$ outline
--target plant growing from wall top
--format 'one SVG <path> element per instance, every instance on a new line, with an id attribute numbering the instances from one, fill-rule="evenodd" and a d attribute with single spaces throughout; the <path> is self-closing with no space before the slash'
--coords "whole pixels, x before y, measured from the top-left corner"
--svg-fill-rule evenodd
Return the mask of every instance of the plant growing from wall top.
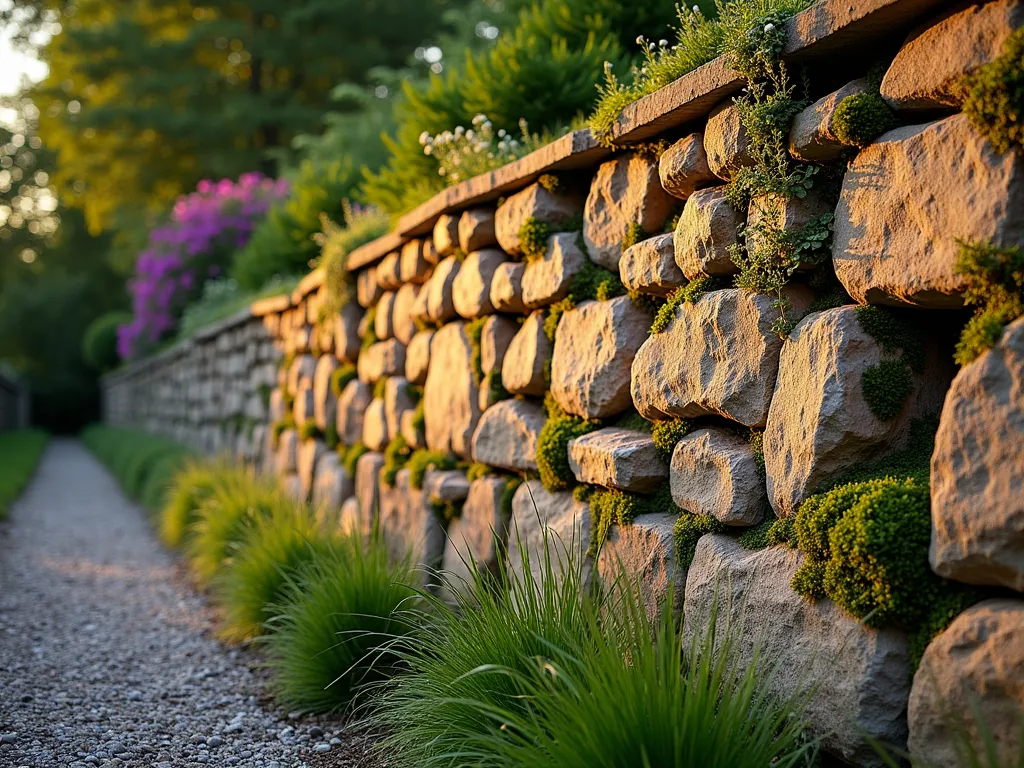
<path id="1" fill-rule="evenodd" d="M 1003 55 L 981 67 L 962 82 L 964 98 L 963 112 L 982 135 L 989 140 L 996 151 L 1002 154 L 1012 148 L 1019 151 L 1024 147 L 1024 27 L 1010 35 L 1004 43 Z"/>

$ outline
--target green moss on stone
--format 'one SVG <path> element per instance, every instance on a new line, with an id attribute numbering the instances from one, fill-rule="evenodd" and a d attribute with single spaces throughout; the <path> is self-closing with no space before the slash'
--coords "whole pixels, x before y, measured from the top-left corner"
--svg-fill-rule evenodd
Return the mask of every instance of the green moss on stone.
<path id="1" fill-rule="evenodd" d="M 913 390 L 914 382 L 912 371 L 902 359 L 881 361 L 865 370 L 862 375 L 861 382 L 862 393 L 872 413 L 883 421 L 892 419 L 899 415 Z"/>
<path id="2" fill-rule="evenodd" d="M 668 484 L 664 484 L 649 496 L 612 489 L 595 488 L 588 495 L 591 526 L 590 531 L 591 538 L 588 553 L 595 557 L 608 536 L 613 525 L 627 526 L 637 517 L 644 514 L 670 512 L 675 514 L 680 511 L 673 501 Z"/>
<path id="3" fill-rule="evenodd" d="M 568 457 L 568 442 L 601 427 L 600 420 L 586 420 L 564 413 L 549 396 L 546 401 L 548 409 L 548 419 L 539 433 L 536 452 L 536 460 L 541 481 L 546 490 L 553 492 L 568 490 L 576 484 L 576 479 L 570 467 Z"/>
<path id="4" fill-rule="evenodd" d="M 896 127 L 898 122 L 893 111 L 877 92 L 864 92 L 847 96 L 837 105 L 832 124 L 833 131 L 837 139 L 844 144 L 864 149 L 882 134 Z"/>
<path id="5" fill-rule="evenodd" d="M 496 474 L 496 470 L 486 464 L 478 462 L 471 463 L 466 471 L 467 479 L 471 482 L 481 478 L 492 474 Z"/>
<path id="6" fill-rule="evenodd" d="M 299 437 L 304 440 L 323 438 L 323 433 L 317 425 L 312 421 L 307 421 L 299 428 L 298 433 Z"/>
<path id="7" fill-rule="evenodd" d="M 353 445 L 345 449 L 342 453 L 342 463 L 350 477 L 355 477 L 357 465 L 359 458 L 370 451 L 362 442 L 358 442 Z"/>
<path id="8" fill-rule="evenodd" d="M 728 527 L 713 517 L 704 515 L 695 515 L 685 512 L 675 522 L 673 530 L 675 549 L 675 562 L 677 568 L 688 569 L 693 561 L 699 539 L 706 534 L 717 533 L 725 533 Z"/>
<path id="9" fill-rule="evenodd" d="M 355 365 L 351 363 L 344 363 L 332 372 L 330 382 L 331 390 L 335 397 L 340 397 L 347 385 L 357 377 L 357 369 Z"/>
<path id="10" fill-rule="evenodd" d="M 1024 27 L 1010 35 L 1004 43 L 1003 53 L 995 60 L 979 68 L 963 81 L 964 98 L 963 112 L 979 132 L 990 142 L 997 152 L 1003 153 L 1012 148 L 1024 147 Z"/>
<path id="11" fill-rule="evenodd" d="M 443 471 L 456 469 L 458 461 L 444 452 L 438 450 L 418 449 L 411 454 L 406 461 L 405 465 L 410 471 L 410 484 L 412 488 L 422 489 L 426 472 L 430 469 L 434 469 Z"/>
<path id="12" fill-rule="evenodd" d="M 482 365 L 482 350 L 481 348 L 483 328 L 488 318 L 485 316 L 468 322 L 465 326 L 465 331 L 469 340 L 471 350 L 470 361 L 474 382 L 478 387 L 482 382 L 484 377 L 484 373 Z"/>
<path id="13" fill-rule="evenodd" d="M 411 456 L 411 450 L 405 438 L 399 434 L 392 439 L 384 449 L 384 464 L 381 469 L 380 478 L 383 483 L 389 486 L 393 486 L 398 472 L 405 466 Z"/>
<path id="14" fill-rule="evenodd" d="M 336 421 L 332 419 L 329 419 L 323 434 L 325 444 L 328 449 L 333 451 L 337 448 L 340 441 L 340 438 L 337 429 Z"/>
<path id="15" fill-rule="evenodd" d="M 624 252 L 634 245 L 642 241 L 645 237 L 645 233 L 642 227 L 639 223 L 632 222 L 628 224 L 621 244 L 621 250 Z"/>
<path id="16" fill-rule="evenodd" d="M 997 343 L 1006 325 L 1024 314 L 1024 252 L 1020 247 L 1000 248 L 989 243 L 973 242 L 960 242 L 954 272 L 964 278 L 967 285 L 964 295 L 965 304 L 975 307 L 975 313 L 963 330 L 956 349 L 955 360 L 960 365 L 968 364 Z"/>
<path id="17" fill-rule="evenodd" d="M 526 261 L 532 261 L 542 259 L 545 255 L 549 238 L 552 233 L 551 228 L 548 224 L 531 216 L 523 222 L 518 233 L 520 248 Z"/>
<path id="18" fill-rule="evenodd" d="M 550 173 L 546 173 L 541 175 L 538 179 L 538 184 L 548 192 L 551 194 L 555 194 L 558 190 L 560 185 L 560 180 L 558 176 Z"/>
<path id="19" fill-rule="evenodd" d="M 678 418 L 673 420 L 657 421 L 653 423 L 652 434 L 655 445 L 662 457 L 669 459 L 673 452 L 677 443 L 693 429 L 693 424 L 691 420 Z"/>
<path id="20" fill-rule="evenodd" d="M 364 351 L 379 341 L 375 331 L 375 319 L 378 306 L 374 305 L 368 309 L 364 317 L 364 321 L 365 332 L 362 337 L 361 344 L 361 350 Z"/>

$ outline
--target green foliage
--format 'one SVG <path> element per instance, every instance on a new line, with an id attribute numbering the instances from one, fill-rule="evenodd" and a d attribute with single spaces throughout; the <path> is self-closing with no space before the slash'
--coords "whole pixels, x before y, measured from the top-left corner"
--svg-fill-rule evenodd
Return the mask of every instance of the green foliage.
<path id="1" fill-rule="evenodd" d="M 365 325 L 365 331 L 362 337 L 361 344 L 361 351 L 365 351 L 374 344 L 379 341 L 375 331 L 375 321 L 377 306 L 375 305 L 367 310 L 362 321 Z"/>
<path id="2" fill-rule="evenodd" d="M 390 563 L 386 546 L 380 538 L 372 537 L 368 542 L 357 535 L 336 540 L 328 550 L 288 574 L 280 591 L 280 600 L 267 610 L 273 615 L 266 624 L 271 631 L 265 641 L 271 691 L 288 708 L 313 713 L 337 711 L 347 707 L 360 689 L 396 672 L 397 658 L 388 651 L 382 640 L 401 637 L 412 629 L 406 614 L 416 607 L 416 593 L 409 585 L 415 583 L 415 575 L 406 563 Z"/>
<path id="3" fill-rule="evenodd" d="M 324 442 L 327 449 L 331 451 L 336 450 L 340 442 L 340 437 L 338 433 L 336 420 L 328 419 L 323 435 Z"/>
<path id="4" fill-rule="evenodd" d="M 653 429 L 653 423 L 642 416 L 634 409 L 630 409 L 614 419 L 613 426 L 624 429 L 642 432 L 651 433 Z"/>
<path id="5" fill-rule="evenodd" d="M 425 401 L 422 397 L 417 403 L 412 420 L 412 425 L 415 430 L 422 433 L 425 429 Z"/>
<path id="6" fill-rule="evenodd" d="M 354 478 L 356 474 L 356 467 L 359 460 L 363 455 L 369 452 L 369 449 L 360 441 L 346 448 L 342 457 L 342 463 L 346 471 L 350 477 Z"/>
<path id="7" fill-rule="evenodd" d="M 1002 56 L 979 68 L 963 82 L 964 97 L 963 112 L 982 135 L 989 140 L 997 152 L 1003 153 L 1011 149 L 1024 147 L 1024 125 L 1021 120 L 1024 109 L 1024 31 L 1018 29 L 1005 40 Z"/>
<path id="8" fill-rule="evenodd" d="M 296 426 L 293 416 L 290 411 L 281 419 L 271 424 L 272 444 L 276 448 L 283 433 L 288 430 L 294 430 Z"/>
<path id="9" fill-rule="evenodd" d="M 771 546 L 788 543 L 791 534 L 792 518 L 778 519 L 768 513 L 761 523 L 745 530 L 738 538 L 739 543 L 746 549 L 758 550 Z"/>
<path id="10" fill-rule="evenodd" d="M 388 233 L 391 225 L 389 216 L 373 207 L 355 207 L 347 200 L 342 200 L 344 226 L 340 226 L 327 216 L 321 216 L 321 233 L 314 238 L 320 249 L 319 266 L 324 270 L 327 301 L 324 308 L 328 314 L 340 312 L 343 307 L 352 301 L 354 276 L 346 267 L 349 254 L 357 248 Z"/>
<path id="11" fill-rule="evenodd" d="M 570 440 L 600 428 L 601 424 L 598 420 L 586 420 L 565 413 L 550 399 L 546 403 L 548 410 L 548 418 L 538 436 L 536 458 L 541 482 L 546 489 L 551 492 L 567 490 L 576 484 L 575 477 L 569 465 L 568 454 L 568 444 Z"/>
<path id="12" fill-rule="evenodd" d="M 675 551 L 675 566 L 682 569 L 688 569 L 692 563 L 698 542 L 702 536 L 713 533 L 725 533 L 729 528 L 713 517 L 705 515 L 695 515 L 688 512 L 683 512 L 674 524 L 673 532 Z"/>
<path id="13" fill-rule="evenodd" d="M 301 440 L 321 439 L 323 437 L 323 433 L 314 421 L 307 421 L 301 425 L 298 430 L 298 435 Z"/>
<path id="14" fill-rule="evenodd" d="M 130 323 L 132 318 L 131 313 L 123 311 L 113 311 L 100 316 L 93 320 L 86 329 L 82 341 L 82 358 L 90 366 L 98 371 L 105 372 L 117 367 L 119 360 L 117 349 L 117 326 Z"/>
<path id="15" fill-rule="evenodd" d="M 894 360 L 884 360 L 869 367 L 862 373 L 861 384 L 862 393 L 872 413 L 881 420 L 889 420 L 900 414 L 914 388 L 914 380 L 911 370 L 901 358 Z"/>
<path id="16" fill-rule="evenodd" d="M 373 398 L 383 400 L 386 395 L 388 377 L 382 377 L 375 382 L 372 389 L 372 394 Z"/>
<path id="17" fill-rule="evenodd" d="M 404 437 L 400 434 L 392 438 L 384 450 L 384 463 L 380 472 L 380 481 L 389 486 L 393 486 L 398 472 L 406 465 L 412 453 L 411 449 Z"/>
<path id="18" fill-rule="evenodd" d="M 430 469 L 443 470 L 454 470 L 457 466 L 457 461 L 452 457 L 442 451 L 423 449 L 418 449 L 412 453 L 406 464 L 410 471 L 410 484 L 413 489 L 422 489 L 426 472 Z"/>
<path id="19" fill-rule="evenodd" d="M 558 325 L 564 312 L 572 309 L 574 305 L 570 298 L 565 298 L 549 306 L 544 321 L 543 330 L 547 339 L 553 343 L 556 337 Z"/>
<path id="20" fill-rule="evenodd" d="M 975 313 L 963 330 L 956 349 L 955 360 L 959 365 L 966 365 L 996 344 L 1001 336 L 1003 327 L 1024 314 L 1024 252 L 1019 247 L 999 248 L 988 243 L 972 242 L 958 242 L 959 250 L 954 269 L 955 273 L 963 277 L 966 283 L 964 298 L 965 304 L 975 307 Z"/>
<path id="21" fill-rule="evenodd" d="M 488 319 L 487 315 L 479 318 L 472 320 L 466 324 L 464 329 L 470 344 L 471 353 L 470 358 L 470 365 L 474 382 L 478 387 L 482 384 L 484 377 L 484 373 L 482 365 L 482 351 L 481 346 L 482 334 L 484 326 Z"/>
<path id="22" fill-rule="evenodd" d="M 243 290 L 235 280 L 229 278 L 208 281 L 204 284 L 201 297 L 186 307 L 182 315 L 178 330 L 178 338 L 183 339 L 190 337 L 200 330 L 240 312 L 259 299 L 290 293 L 298 283 L 299 278 L 295 276 L 284 278 L 275 276 L 267 281 L 260 290 Z"/>
<path id="23" fill-rule="evenodd" d="M 624 252 L 634 245 L 643 240 L 646 233 L 640 224 L 635 222 L 631 222 L 626 226 L 626 231 L 621 244 L 621 250 Z"/>
<path id="24" fill-rule="evenodd" d="M 860 148 L 866 147 L 884 133 L 896 127 L 897 121 L 892 110 L 877 91 L 849 95 L 840 101 L 836 108 L 832 124 L 832 129 L 837 139 L 844 144 Z"/>
<path id="25" fill-rule="evenodd" d="M 349 383 L 357 378 L 357 369 L 354 363 L 343 363 L 332 372 L 330 382 L 331 390 L 335 397 L 340 397 Z"/>
<path id="26" fill-rule="evenodd" d="M 542 259 L 545 254 L 549 237 L 552 233 L 550 225 L 531 216 L 524 221 L 518 233 L 519 240 L 524 259 L 530 261 Z"/>
<path id="27" fill-rule="evenodd" d="M 569 298 L 574 306 L 586 300 L 606 301 L 625 294 L 625 290 L 618 275 L 587 260 L 581 270 L 574 276 L 570 289 Z"/>
<path id="28" fill-rule="evenodd" d="M 492 474 L 497 474 L 496 470 L 488 465 L 480 462 L 474 462 L 469 465 L 466 471 L 467 480 L 472 483 L 474 481 Z"/>
<path id="29" fill-rule="evenodd" d="M 873 414 L 881 420 L 892 419 L 901 412 L 914 387 L 914 370 L 920 371 L 923 365 L 923 342 L 917 329 L 894 311 L 871 305 L 857 307 L 857 317 L 862 328 L 879 343 L 887 353 L 900 352 L 898 359 L 880 361 L 863 372 L 861 382 L 863 396 Z"/>
<path id="30" fill-rule="evenodd" d="M 659 454 L 666 459 L 670 458 L 677 443 L 693 429 L 693 421 L 686 419 L 679 418 L 675 419 L 653 422 L 652 437 Z"/>
<path id="31" fill-rule="evenodd" d="M 27 429 L 0 431 L 0 521 L 6 517 L 10 503 L 16 499 L 29 481 L 40 459 L 49 439 L 48 434 L 41 430 Z"/>
<path id="32" fill-rule="evenodd" d="M 538 178 L 537 183 L 550 194 L 555 194 L 558 192 L 560 185 L 560 180 L 557 174 L 547 173 L 542 175 Z"/>
<path id="33" fill-rule="evenodd" d="M 229 464 L 218 465 L 207 462 L 188 461 L 175 476 L 167 494 L 166 500 L 160 513 L 158 531 L 161 539 L 166 546 L 175 549 L 182 547 L 190 534 L 190 530 L 197 517 L 197 512 L 202 503 L 211 496 L 224 475 L 231 471 Z"/>
<path id="34" fill-rule="evenodd" d="M 700 277 L 689 282 L 685 285 L 675 289 L 669 295 L 666 302 L 659 307 L 649 332 L 653 334 L 664 332 L 675 317 L 678 308 L 684 304 L 694 303 L 705 293 L 725 287 L 720 279 L 712 277 Z"/>
<path id="35" fill-rule="evenodd" d="M 588 496 L 591 524 L 591 538 L 589 549 L 591 555 L 596 555 L 606 540 L 613 525 L 627 526 L 639 515 L 654 513 L 678 513 L 678 508 L 673 501 L 668 484 L 664 484 L 650 495 L 643 495 L 612 489 L 594 489 Z"/>

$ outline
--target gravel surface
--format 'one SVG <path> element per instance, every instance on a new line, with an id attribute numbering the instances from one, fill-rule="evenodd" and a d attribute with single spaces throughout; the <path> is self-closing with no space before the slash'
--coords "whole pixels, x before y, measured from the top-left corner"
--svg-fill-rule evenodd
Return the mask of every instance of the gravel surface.
<path id="1" fill-rule="evenodd" d="M 113 479 L 79 443 L 59 439 L 51 444 L 29 488 L 0 526 L 0 767 L 50 768 L 54 766 L 146 768 L 197 766 L 260 768 L 365 768 L 381 765 L 368 756 L 369 738 L 328 719 L 302 718 L 275 710 L 263 691 L 257 657 L 245 649 L 224 648 L 214 637 L 211 611 L 189 585 L 179 564 L 156 540 L 141 509 L 125 499 Z"/>

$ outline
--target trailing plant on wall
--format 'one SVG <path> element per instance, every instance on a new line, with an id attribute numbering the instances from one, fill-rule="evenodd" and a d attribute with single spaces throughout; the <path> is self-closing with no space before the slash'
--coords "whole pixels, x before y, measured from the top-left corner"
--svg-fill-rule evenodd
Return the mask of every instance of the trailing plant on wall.
<path id="1" fill-rule="evenodd" d="M 1024 44 L 1024 29 L 1018 29 L 1005 40 L 1002 56 L 981 67 L 963 81 L 964 113 L 981 134 L 990 141 L 997 152 L 1004 153 L 1012 148 L 1020 151 L 1024 146 Z"/>
<path id="2" fill-rule="evenodd" d="M 965 279 L 967 285 L 964 295 L 965 304 L 975 307 L 975 312 L 964 328 L 956 347 L 955 360 L 961 365 L 968 364 L 997 343 L 1006 324 L 1024 315 L 1024 253 L 1019 247 L 999 248 L 987 243 L 961 242 L 954 271 Z"/>

